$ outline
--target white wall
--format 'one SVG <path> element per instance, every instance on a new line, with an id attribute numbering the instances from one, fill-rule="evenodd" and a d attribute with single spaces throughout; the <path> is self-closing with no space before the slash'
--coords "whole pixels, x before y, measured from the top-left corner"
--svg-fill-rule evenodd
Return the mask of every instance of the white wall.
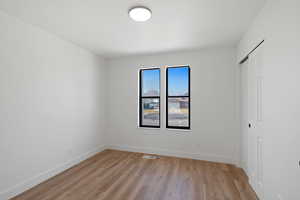
<path id="1" fill-rule="evenodd" d="M 300 158 L 300 128 L 299 124 L 300 120 L 300 94 L 299 90 L 300 82 L 300 62 L 299 58 L 300 46 L 300 14 L 299 10 L 300 6 L 300 1 L 296 0 L 275 0 L 268 2 L 249 30 L 245 35 L 239 45 L 238 56 L 240 59 L 262 39 L 265 39 L 264 49 L 263 84 L 263 123 L 264 145 L 263 152 L 264 172 L 265 200 L 279 200 L 278 195 L 279 193 L 283 200 L 300 200 L 300 168 L 298 163 Z"/>
<path id="2" fill-rule="evenodd" d="M 0 199 L 5 199 L 45 179 L 100 150 L 105 143 L 103 135 L 105 131 L 105 88 L 106 66 L 104 60 L 72 44 L 62 40 L 53 35 L 32 26 L 23 23 L 0 12 L 0 124 Z"/>
<path id="3" fill-rule="evenodd" d="M 109 84 L 108 88 L 109 92 L 109 120 L 108 124 L 109 130 L 108 143 L 114 148 L 136 151 L 141 151 L 180 156 L 189 157 L 200 159 L 234 163 L 238 162 L 238 154 L 239 140 L 237 116 L 238 110 L 237 102 L 238 96 L 236 87 L 237 83 L 237 79 L 236 48 L 214 48 L 195 52 L 166 54 L 147 56 L 137 56 L 114 59 L 109 61 L 109 74 L 108 76 Z M 191 69 L 191 123 L 192 131 L 188 132 L 173 130 L 166 130 L 165 125 L 165 115 L 162 114 L 162 125 L 160 130 L 151 129 L 137 128 L 138 114 L 138 73 L 141 66 L 149 67 L 153 66 L 157 67 L 161 67 L 166 65 L 190 65 Z M 164 71 L 162 71 L 162 111 L 165 111 L 164 102 L 165 98 L 164 75 Z"/>

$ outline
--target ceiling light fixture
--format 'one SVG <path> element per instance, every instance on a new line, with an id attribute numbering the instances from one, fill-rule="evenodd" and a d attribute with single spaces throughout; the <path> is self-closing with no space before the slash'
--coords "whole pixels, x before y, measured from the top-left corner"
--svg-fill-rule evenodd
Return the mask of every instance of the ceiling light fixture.
<path id="1" fill-rule="evenodd" d="M 151 10 L 145 7 L 139 6 L 138 7 L 134 7 L 129 10 L 129 15 L 132 20 L 139 22 L 144 22 L 150 19 L 152 14 Z"/>

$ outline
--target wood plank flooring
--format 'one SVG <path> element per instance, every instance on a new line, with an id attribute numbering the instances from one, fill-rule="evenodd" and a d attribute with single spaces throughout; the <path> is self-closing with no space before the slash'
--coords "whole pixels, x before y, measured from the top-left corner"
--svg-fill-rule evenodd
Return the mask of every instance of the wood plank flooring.
<path id="1" fill-rule="evenodd" d="M 52 178 L 12 199 L 15 200 L 257 200 L 255 193 L 251 190 L 246 177 L 242 170 L 232 165 L 203 161 L 162 156 L 158 159 L 153 160 L 143 159 L 141 153 L 135 153 L 111 150 L 106 150 Z"/>

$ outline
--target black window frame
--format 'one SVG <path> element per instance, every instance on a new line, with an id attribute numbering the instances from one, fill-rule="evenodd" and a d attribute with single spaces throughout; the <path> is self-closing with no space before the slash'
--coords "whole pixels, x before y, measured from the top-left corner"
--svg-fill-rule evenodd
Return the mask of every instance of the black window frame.
<path id="1" fill-rule="evenodd" d="M 161 97 L 160 99 L 161 93 L 161 69 L 157 67 L 158 68 L 144 68 L 140 69 L 139 74 L 139 127 L 146 128 L 160 128 L 161 126 Z M 142 90 L 143 86 L 143 82 L 142 77 L 143 79 L 142 72 L 146 70 L 159 70 L 159 96 L 147 96 L 143 97 Z M 143 125 L 143 112 L 142 114 L 143 99 L 158 99 L 159 101 L 159 124 L 158 126 L 150 125 Z"/>
<path id="2" fill-rule="evenodd" d="M 179 129 L 190 130 L 191 128 L 191 92 L 190 81 L 191 83 L 190 76 L 190 70 L 191 72 L 190 66 L 186 65 L 188 66 L 173 66 L 167 67 L 166 72 L 166 128 L 171 129 Z M 168 100 L 171 98 L 188 98 L 188 126 L 169 126 L 168 115 L 169 115 L 168 108 Z M 174 68 L 184 68 L 184 67 L 188 68 L 188 95 L 178 96 L 169 96 L 169 92 L 168 79 L 168 70 Z"/>

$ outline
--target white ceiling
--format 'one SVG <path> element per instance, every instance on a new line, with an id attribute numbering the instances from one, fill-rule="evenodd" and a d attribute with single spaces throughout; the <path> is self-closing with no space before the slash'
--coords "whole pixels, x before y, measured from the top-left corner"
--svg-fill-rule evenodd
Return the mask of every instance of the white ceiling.
<path id="1" fill-rule="evenodd" d="M 17 17 L 24 21 L 38 26 L 43 28 L 92 51 L 97 54 L 109 57 L 137 54 L 142 54 L 171 51 L 198 49 L 213 46 L 235 45 L 264 4 L 266 0 L 0 0 L 0 9 L 9 14 Z M 153 15 L 151 19 L 144 23 L 138 23 L 131 20 L 128 16 L 128 8 L 138 5 L 143 5 L 149 7 L 152 11 Z"/>

